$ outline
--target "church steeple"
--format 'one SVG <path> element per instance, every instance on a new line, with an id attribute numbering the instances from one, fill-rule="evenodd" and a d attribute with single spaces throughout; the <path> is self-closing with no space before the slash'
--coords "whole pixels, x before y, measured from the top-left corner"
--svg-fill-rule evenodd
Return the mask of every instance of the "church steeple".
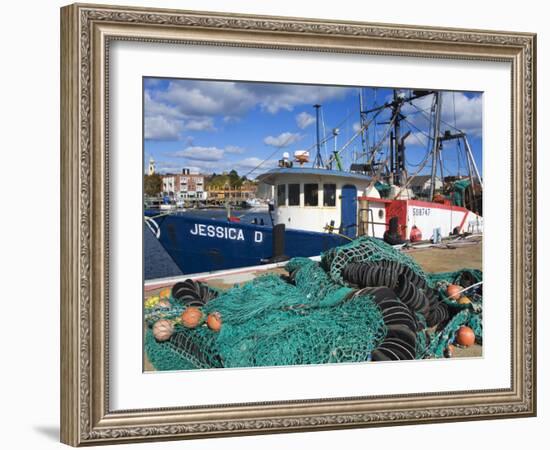
<path id="1" fill-rule="evenodd" d="M 155 174 L 155 162 L 153 158 L 151 157 L 149 160 L 148 176 L 149 174 L 150 176 Z"/>

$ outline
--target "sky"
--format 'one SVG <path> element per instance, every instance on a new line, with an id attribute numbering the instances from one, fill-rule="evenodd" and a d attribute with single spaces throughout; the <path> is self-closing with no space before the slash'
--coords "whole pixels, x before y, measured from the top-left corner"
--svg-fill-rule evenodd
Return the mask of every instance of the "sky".
<path id="1" fill-rule="evenodd" d="M 320 104 L 320 136 L 333 136 L 332 129 L 339 128 L 339 135 L 322 146 L 322 156 L 325 161 L 332 151 L 347 144 L 359 128 L 359 99 L 361 91 L 364 109 L 383 104 L 392 98 L 394 90 L 381 87 L 351 87 L 241 82 L 148 78 L 144 79 L 143 101 L 144 105 L 144 166 L 147 171 L 149 159 L 154 158 L 158 173 L 180 173 L 182 168 L 189 168 L 191 172 L 207 174 L 236 170 L 239 174 L 252 178 L 276 166 L 284 151 L 292 154 L 298 150 L 310 150 L 312 163 L 316 152 L 316 122 L 314 104 Z M 482 168 L 482 94 L 470 92 L 442 92 L 442 131 L 459 129 L 466 132 L 480 173 Z M 407 146 L 406 157 L 409 175 L 429 173 L 431 163 L 421 166 L 427 151 L 432 145 L 429 136 L 429 120 L 434 96 L 430 95 L 403 106 L 402 113 L 407 117 L 402 123 L 402 132 L 412 131 L 406 142 Z M 445 175 L 466 174 L 463 149 L 458 149 L 456 140 L 444 144 L 442 155 Z M 367 140 L 372 144 L 384 138 L 390 111 L 379 115 L 369 128 Z M 351 141 L 340 154 L 347 169 L 362 151 L 361 138 Z M 412 91 L 403 89 L 402 93 L 406 95 Z M 380 159 L 386 158 L 381 151 Z"/>

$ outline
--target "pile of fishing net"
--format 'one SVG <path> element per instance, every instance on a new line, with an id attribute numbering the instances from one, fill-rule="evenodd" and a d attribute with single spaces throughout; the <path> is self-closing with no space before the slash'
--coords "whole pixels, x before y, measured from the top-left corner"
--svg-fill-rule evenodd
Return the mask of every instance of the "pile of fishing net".
<path id="1" fill-rule="evenodd" d="M 167 370 L 292 365 L 415 359 L 443 356 L 459 328 L 466 325 L 472 328 L 479 342 L 482 337 L 482 299 L 479 287 L 469 294 L 472 301 L 468 304 L 458 304 L 446 298 L 445 288 L 449 283 L 469 282 L 473 285 L 481 280 L 481 272 L 468 270 L 439 274 L 427 274 L 408 256 L 379 240 L 365 237 L 324 253 L 319 263 L 306 258 L 294 258 L 287 263 L 288 276 L 265 275 L 223 292 L 216 291 L 201 283 L 190 280 L 176 284 L 164 299 L 148 299 L 145 308 L 146 333 L 145 346 L 148 359 L 157 370 Z M 204 317 L 221 316 L 222 326 L 213 330 L 201 321 L 193 328 L 186 327 L 179 317 L 190 307 L 199 308 Z"/>

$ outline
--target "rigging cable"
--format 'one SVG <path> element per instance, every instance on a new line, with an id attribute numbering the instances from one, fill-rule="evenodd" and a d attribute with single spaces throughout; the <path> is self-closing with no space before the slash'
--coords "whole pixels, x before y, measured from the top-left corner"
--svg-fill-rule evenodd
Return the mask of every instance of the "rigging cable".
<path id="1" fill-rule="evenodd" d="M 255 171 L 259 168 L 266 162 L 270 159 L 278 152 L 288 144 L 293 137 L 293 135 L 290 135 L 287 139 L 270 154 L 267 158 L 262 161 L 256 166 L 244 175 L 244 177 L 246 177 Z M 314 146 L 310 147 L 311 148 Z"/>
<path id="2" fill-rule="evenodd" d="M 430 152 L 427 152 L 417 171 L 410 177 L 408 179 L 406 183 L 397 193 L 394 197 L 394 199 L 397 199 L 403 190 L 404 190 L 409 186 L 412 181 L 420 172 L 424 168 L 426 164 L 429 160 Z"/>
<path id="3" fill-rule="evenodd" d="M 440 119 L 441 123 L 442 123 L 454 129 L 454 130 L 462 133 L 463 131 L 450 124 L 442 119 Z M 428 116 L 426 112 L 421 109 L 417 106 L 411 103 L 411 105 L 419 111 L 422 112 L 428 119 L 427 115 Z"/>
<path id="4" fill-rule="evenodd" d="M 460 179 L 461 159 L 460 155 L 461 149 L 460 139 L 456 140 L 457 156 L 457 175 Z M 453 92 L 452 100 L 453 100 L 453 108 L 454 124 L 456 128 L 456 113 L 455 96 L 456 92 Z"/>
<path id="5" fill-rule="evenodd" d="M 270 159 L 278 152 L 287 145 L 292 136 L 290 136 L 285 142 L 266 158 L 262 161 L 259 164 L 244 175 L 246 177 L 258 169 Z M 325 135 L 325 137 L 321 140 L 320 145 L 324 145 L 325 144 L 334 138 L 333 134 L 331 132 L 329 135 Z M 353 113 L 349 112 L 347 116 L 335 127 L 337 128 L 342 127 L 349 119 Z M 309 151 L 315 147 L 317 143 L 313 143 L 312 145 L 308 147 L 305 151 Z"/>
<path id="6" fill-rule="evenodd" d="M 327 136 L 324 118 L 324 113 L 322 107 L 320 110 L 321 124 L 323 132 L 323 136 Z M 323 145 L 325 156 L 325 161 L 328 157 L 327 146 L 326 144 L 327 140 L 326 139 L 323 141 Z"/>
<path id="7" fill-rule="evenodd" d="M 427 143 L 422 142 L 418 136 L 414 133 L 412 133 L 412 129 L 409 125 L 409 129 L 411 130 L 411 136 L 413 136 L 420 144 L 420 146 L 428 148 L 429 144 L 429 140 Z M 406 157 L 405 160 L 405 161 L 407 165 L 413 167 L 417 167 L 421 165 L 423 160 L 416 164 L 409 162 L 408 161 Z M 427 150 L 428 152 L 430 151 L 428 150 Z"/>
<path id="8" fill-rule="evenodd" d="M 431 134 L 427 133 L 416 126 L 415 124 L 408 120 L 408 118 L 404 118 L 406 119 L 402 119 L 406 122 L 417 131 L 422 134 L 430 140 L 432 139 L 432 138 Z M 429 131 L 431 131 L 432 124 L 431 117 L 430 115 L 430 118 Z M 424 112 L 422 109 L 420 112 Z"/>
<path id="9" fill-rule="evenodd" d="M 372 119 L 365 124 L 365 125 L 355 132 L 353 136 L 342 146 L 338 152 L 338 154 L 342 152 L 345 149 L 361 134 L 362 130 L 367 129 L 370 125 L 376 118 L 381 112 L 383 110 L 378 110 L 374 115 Z M 335 157 L 333 154 L 329 159 L 327 163 L 330 164 L 333 160 L 334 162 Z M 374 156 L 374 152 L 373 155 L 369 161 L 369 165 L 371 163 Z M 377 151 L 376 147 L 373 151 Z M 391 126 L 387 129 L 391 128 Z M 386 136 L 384 136 L 384 140 L 385 138 Z M 381 145 L 382 141 L 379 145 Z M 387 135 L 387 131 L 386 134 Z"/>

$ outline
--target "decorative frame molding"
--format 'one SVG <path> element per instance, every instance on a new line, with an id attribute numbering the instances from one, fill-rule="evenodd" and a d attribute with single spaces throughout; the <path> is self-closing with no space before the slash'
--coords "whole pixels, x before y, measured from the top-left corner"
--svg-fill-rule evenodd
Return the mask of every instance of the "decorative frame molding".
<path id="1" fill-rule="evenodd" d="M 61 323 L 61 441 L 74 446 L 135 441 L 319 430 L 342 428 L 530 416 L 536 415 L 536 169 L 535 165 L 536 89 L 536 38 L 534 34 L 335 21 L 75 4 L 61 9 Z M 510 389 L 283 402 L 133 411 L 110 411 L 108 393 L 108 222 L 108 120 L 107 101 L 109 44 L 112 39 L 294 50 L 460 59 L 507 61 L 512 68 L 512 385 Z"/>

